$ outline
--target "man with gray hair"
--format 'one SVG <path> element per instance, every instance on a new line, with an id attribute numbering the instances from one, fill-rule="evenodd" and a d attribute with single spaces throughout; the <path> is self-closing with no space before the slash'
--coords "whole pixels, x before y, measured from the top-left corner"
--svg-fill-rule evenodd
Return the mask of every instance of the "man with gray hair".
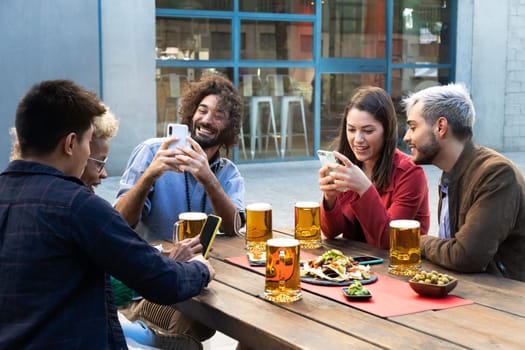
<path id="1" fill-rule="evenodd" d="M 475 145 L 472 140 L 475 115 L 473 103 L 465 86 L 461 84 L 451 84 L 424 89 L 402 100 L 407 112 L 408 129 L 404 137 L 417 164 L 433 164 L 442 170 L 438 211 L 439 219 L 439 237 L 429 235 L 421 237 L 421 252 L 425 258 L 448 269 L 464 272 L 487 272 L 514 279 L 525 281 L 525 182 L 518 168 L 509 160 L 500 154 L 490 149 Z"/>

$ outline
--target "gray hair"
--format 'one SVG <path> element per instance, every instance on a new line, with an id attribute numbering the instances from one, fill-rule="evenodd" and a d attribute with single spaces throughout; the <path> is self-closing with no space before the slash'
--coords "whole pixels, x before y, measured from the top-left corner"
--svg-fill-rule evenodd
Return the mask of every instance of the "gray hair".
<path id="1" fill-rule="evenodd" d="M 447 85 L 430 87 L 414 93 L 403 99 L 402 103 L 407 113 L 419 102 L 422 106 L 422 116 L 428 125 L 432 125 L 436 122 L 438 118 L 443 117 L 447 119 L 450 129 L 455 136 L 462 140 L 472 138 L 475 118 L 475 109 L 467 88 L 461 83 L 456 84 L 452 83 Z"/>

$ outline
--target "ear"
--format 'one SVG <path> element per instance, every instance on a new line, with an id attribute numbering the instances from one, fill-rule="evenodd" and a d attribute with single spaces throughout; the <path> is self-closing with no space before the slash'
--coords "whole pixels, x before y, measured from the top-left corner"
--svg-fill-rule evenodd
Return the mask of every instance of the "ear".
<path id="1" fill-rule="evenodd" d="M 439 117 L 436 122 L 435 125 L 435 130 L 438 136 L 443 137 L 447 134 L 448 128 L 448 120 L 444 117 Z"/>
<path id="2" fill-rule="evenodd" d="M 78 142 L 78 138 L 76 134 L 77 133 L 70 133 L 64 138 L 63 139 L 63 149 L 66 154 L 70 156 L 74 155 L 73 154 L 73 151 L 75 147 Z"/>

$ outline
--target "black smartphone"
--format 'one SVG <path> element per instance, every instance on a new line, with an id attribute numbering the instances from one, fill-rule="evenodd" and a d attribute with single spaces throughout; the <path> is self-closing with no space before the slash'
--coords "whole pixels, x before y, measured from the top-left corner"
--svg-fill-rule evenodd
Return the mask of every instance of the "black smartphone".
<path id="1" fill-rule="evenodd" d="M 213 214 L 209 214 L 201 230 L 200 237 L 200 242 L 203 246 L 203 250 L 202 252 L 204 257 L 207 258 L 213 242 L 221 224 L 222 218 Z"/>
<path id="2" fill-rule="evenodd" d="M 383 263 L 384 260 L 382 258 L 373 256 L 355 256 L 354 255 L 353 260 L 358 262 L 361 265 L 368 265 L 379 264 Z"/>

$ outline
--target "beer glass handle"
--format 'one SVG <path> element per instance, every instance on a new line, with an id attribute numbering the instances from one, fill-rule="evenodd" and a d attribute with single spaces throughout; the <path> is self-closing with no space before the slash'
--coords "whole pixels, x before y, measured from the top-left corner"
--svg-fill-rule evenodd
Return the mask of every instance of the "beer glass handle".
<path id="1" fill-rule="evenodd" d="M 181 221 L 180 220 L 176 222 L 175 222 L 173 230 L 173 241 L 176 243 L 180 241 L 180 225 Z"/>
<path id="2" fill-rule="evenodd" d="M 235 233 L 242 238 L 245 238 L 246 234 L 246 229 L 245 224 L 243 227 L 242 217 L 246 215 L 244 211 L 240 211 L 235 213 L 234 220 L 234 225 Z"/>

